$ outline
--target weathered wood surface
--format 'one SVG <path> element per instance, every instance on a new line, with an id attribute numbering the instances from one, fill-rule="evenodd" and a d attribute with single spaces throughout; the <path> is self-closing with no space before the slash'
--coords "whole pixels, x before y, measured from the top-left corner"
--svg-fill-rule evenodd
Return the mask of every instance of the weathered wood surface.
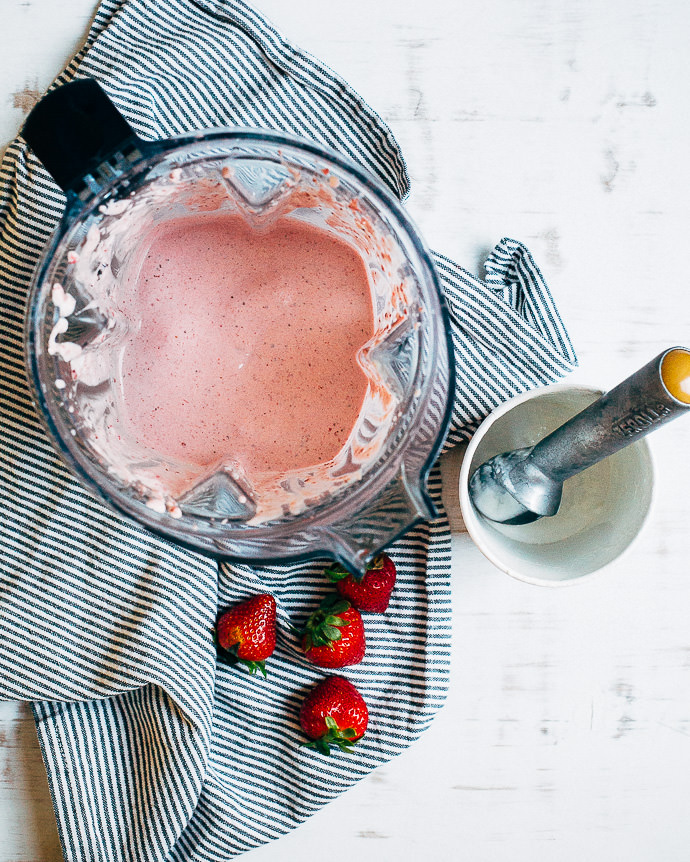
<path id="1" fill-rule="evenodd" d="M 256 1 L 285 33 L 346 77 L 385 118 L 403 146 L 414 188 L 408 206 L 430 245 L 474 270 L 503 234 L 526 241 L 547 276 L 582 362 L 573 380 L 610 386 L 668 345 L 690 343 L 690 304 L 683 257 L 689 220 L 690 79 L 686 49 L 690 38 L 690 6 L 683 1 L 613 0 L 604 4 L 586 0 L 466 0 L 398 0 Z M 452 477 L 457 475 L 457 456 L 446 462 L 446 497 L 454 524 L 454 665 L 449 703 L 419 744 L 359 784 L 289 836 L 248 855 L 252 862 L 305 858 L 337 837 L 336 859 L 465 859 L 469 862 L 606 862 L 610 860 L 684 862 L 690 857 L 690 574 L 687 554 L 690 423 L 679 420 L 650 439 L 656 460 L 657 488 L 653 514 L 632 550 L 599 579 L 561 590 L 541 590 L 512 581 L 485 562 L 462 529 Z M 2 0 L 0 67 L 0 146 L 15 134 L 25 111 L 81 40 L 94 0 Z M 0 707 L 0 862 L 53 862 L 61 857 L 28 707 L 3 703 Z"/>

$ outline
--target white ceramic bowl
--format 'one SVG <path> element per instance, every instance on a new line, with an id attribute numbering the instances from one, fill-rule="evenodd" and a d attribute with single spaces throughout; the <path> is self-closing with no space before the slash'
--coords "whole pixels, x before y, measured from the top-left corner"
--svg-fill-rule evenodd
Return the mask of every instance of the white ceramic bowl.
<path id="1" fill-rule="evenodd" d="M 535 585 L 558 586 L 569 584 L 600 571 L 620 556 L 638 534 L 650 508 L 653 489 L 653 468 L 650 450 L 646 440 L 639 440 L 565 482 L 561 509 L 555 516 L 520 526 L 498 525 L 487 520 L 477 511 L 470 500 L 467 482 L 477 467 L 496 454 L 534 444 L 602 395 L 600 390 L 577 385 L 557 384 L 520 395 L 506 402 L 490 414 L 478 429 L 468 446 L 461 469 L 459 487 L 461 509 L 468 532 L 482 553 L 497 567 L 513 577 Z"/>

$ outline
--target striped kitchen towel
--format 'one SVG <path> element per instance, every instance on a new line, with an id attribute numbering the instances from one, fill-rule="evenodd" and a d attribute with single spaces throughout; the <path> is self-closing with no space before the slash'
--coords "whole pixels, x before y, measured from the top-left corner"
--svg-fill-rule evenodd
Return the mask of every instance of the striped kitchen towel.
<path id="1" fill-rule="evenodd" d="M 354 755 L 325 757 L 299 747 L 298 707 L 306 690 L 323 675 L 295 652 L 287 622 L 300 620 L 325 589 L 322 563 L 260 567 L 216 562 L 161 540 L 97 503 L 58 460 L 35 415 L 25 379 L 22 342 L 25 295 L 36 260 L 62 210 L 64 197 L 20 138 L 9 145 L 0 169 L 0 293 L 2 321 L 0 461 L 0 698 L 32 700 L 65 860 L 219 862 L 284 833 L 367 773 L 407 747 L 426 728 L 445 698 L 450 652 L 450 536 L 446 516 L 414 528 L 391 549 L 400 574 L 388 614 L 366 617 L 369 650 L 363 663 L 345 671 L 370 704 L 370 728 Z M 337 75 L 284 39 L 263 17 L 241 0 L 106 0 L 100 5 L 84 46 L 56 83 L 80 76 L 96 77 L 142 138 L 158 138 L 200 128 L 230 124 L 271 127 L 310 137 L 343 152 L 379 176 L 401 198 L 408 192 L 407 172 L 396 142 L 382 120 Z M 543 278 L 525 247 L 504 239 L 486 262 L 487 280 L 480 281 L 440 254 L 435 257 L 451 313 L 458 379 L 449 445 L 468 437 L 489 409 L 524 389 L 555 380 L 574 367 L 575 357 Z M 272 592 L 279 605 L 280 638 L 265 682 L 217 661 L 209 633 L 219 608 L 263 590 Z M 440 477 L 434 471 L 430 489 L 440 509 Z"/>

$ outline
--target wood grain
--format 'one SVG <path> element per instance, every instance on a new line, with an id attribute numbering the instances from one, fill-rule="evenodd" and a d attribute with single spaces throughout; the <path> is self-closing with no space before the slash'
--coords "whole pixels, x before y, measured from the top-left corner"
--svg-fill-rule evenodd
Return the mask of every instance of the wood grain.
<path id="1" fill-rule="evenodd" d="M 62 859 L 57 831 L 45 772 L 29 704 L 0 702 L 0 859 L 15 862 L 32 862 L 36 860 L 58 860 Z"/>
<path id="2" fill-rule="evenodd" d="M 477 272 L 494 243 L 504 234 L 527 242 L 546 274 L 581 360 L 573 379 L 607 388 L 669 345 L 690 343 L 690 314 L 682 265 L 689 215 L 690 76 L 687 69 L 690 6 L 681 0 L 531 0 L 518 4 L 505 0 L 426 0 L 335 0 L 326 8 L 320 0 L 258 0 L 258 4 L 290 38 L 343 74 L 390 124 L 405 153 L 413 187 L 407 206 L 430 245 Z M 459 455 L 445 462 L 446 498 L 453 524 L 454 634 L 452 683 L 447 705 L 422 739 L 409 751 L 373 774 L 288 836 L 247 855 L 253 862 L 305 858 L 338 834 L 338 858 L 419 860 L 441 858 L 486 862 L 605 862 L 609 860 L 687 862 L 690 834 L 687 800 L 690 796 L 690 575 L 687 557 L 690 422 L 679 420 L 650 438 L 656 466 L 656 499 L 648 523 L 631 550 L 598 579 L 557 591 L 529 587 L 501 575 L 476 550 L 461 526 L 454 487 Z M 61 0 L 59 16 L 50 0 L 3 0 L 0 64 L 0 143 L 14 135 L 34 91 L 42 91 L 79 41 L 93 9 L 91 0 Z M 0 712 L 0 862 L 52 862 L 60 858 L 28 710 L 6 704 Z"/>

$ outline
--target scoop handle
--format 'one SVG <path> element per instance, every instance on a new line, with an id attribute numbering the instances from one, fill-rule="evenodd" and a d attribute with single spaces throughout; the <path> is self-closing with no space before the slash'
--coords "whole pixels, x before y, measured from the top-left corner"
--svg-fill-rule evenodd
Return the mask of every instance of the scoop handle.
<path id="1" fill-rule="evenodd" d="M 690 382 L 690 349 L 675 346 L 664 351 L 607 393 L 538 443 L 531 452 L 530 461 L 551 479 L 561 482 L 614 453 L 680 415 L 690 411 L 690 395 L 680 390 L 673 373 L 668 371 L 668 367 L 680 363 L 687 366 L 687 381 Z"/>

